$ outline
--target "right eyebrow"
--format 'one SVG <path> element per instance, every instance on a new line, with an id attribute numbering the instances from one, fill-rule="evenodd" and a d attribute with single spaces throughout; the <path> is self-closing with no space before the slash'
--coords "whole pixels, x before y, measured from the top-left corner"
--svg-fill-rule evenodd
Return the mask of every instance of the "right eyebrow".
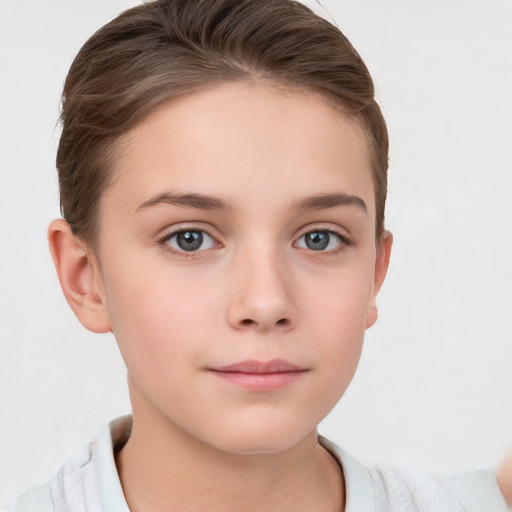
<path id="1" fill-rule="evenodd" d="M 164 204 L 206 210 L 227 210 L 232 207 L 224 200 L 218 197 L 197 193 L 185 193 L 167 192 L 153 197 L 139 205 L 136 210 L 137 211 L 157 205 Z"/>

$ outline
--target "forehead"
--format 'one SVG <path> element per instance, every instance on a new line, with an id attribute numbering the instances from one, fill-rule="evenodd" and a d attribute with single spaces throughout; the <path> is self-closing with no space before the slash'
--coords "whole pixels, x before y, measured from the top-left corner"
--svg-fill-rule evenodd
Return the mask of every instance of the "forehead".
<path id="1" fill-rule="evenodd" d="M 165 192 L 170 188 L 229 197 L 234 204 L 244 204 L 249 196 L 257 196 L 269 204 L 273 201 L 292 201 L 298 197 L 319 193 L 341 192 L 365 196 L 370 216 L 374 218 L 374 203 L 369 146 L 363 131 L 357 122 L 343 115 L 318 94 L 258 83 L 236 83 L 223 85 L 173 100 L 149 116 L 122 138 L 117 150 L 115 178 L 113 184 L 105 193 L 105 200 L 109 201 L 121 188 L 124 200 L 140 204 L 152 196 Z"/>

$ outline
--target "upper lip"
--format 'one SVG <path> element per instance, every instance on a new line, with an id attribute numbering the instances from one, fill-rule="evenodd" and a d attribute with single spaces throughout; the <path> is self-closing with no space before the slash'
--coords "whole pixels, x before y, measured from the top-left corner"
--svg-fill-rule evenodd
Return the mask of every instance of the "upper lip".
<path id="1" fill-rule="evenodd" d="M 304 370 L 304 368 L 299 367 L 285 360 L 279 359 L 271 359 L 273 360 L 265 361 L 251 360 L 243 361 L 228 365 L 214 368 L 213 371 L 224 372 L 233 372 L 257 374 L 274 373 L 295 372 Z"/>

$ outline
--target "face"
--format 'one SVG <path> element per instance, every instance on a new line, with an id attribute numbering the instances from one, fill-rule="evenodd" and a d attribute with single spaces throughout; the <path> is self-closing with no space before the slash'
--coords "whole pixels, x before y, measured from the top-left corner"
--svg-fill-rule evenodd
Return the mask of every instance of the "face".
<path id="1" fill-rule="evenodd" d="M 375 321 L 374 297 L 385 274 L 386 249 L 375 243 L 375 208 L 367 142 L 357 125 L 336 113 L 323 99 L 311 93 L 295 93 L 266 85 L 230 84 L 182 98 L 151 115 L 122 140 L 116 179 L 101 199 L 98 247 L 98 290 L 127 367 L 135 419 L 139 411 L 149 411 L 158 420 L 212 447 L 232 453 L 268 453 L 287 449 L 311 433 L 344 393 L 355 371 L 360 355 L 365 329 Z"/>

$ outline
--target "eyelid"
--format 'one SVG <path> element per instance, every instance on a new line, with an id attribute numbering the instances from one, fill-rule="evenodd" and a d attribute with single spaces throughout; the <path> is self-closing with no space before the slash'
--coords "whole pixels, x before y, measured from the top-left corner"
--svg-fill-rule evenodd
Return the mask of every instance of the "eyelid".
<path id="1" fill-rule="evenodd" d="M 219 240 L 220 236 L 212 233 L 215 230 L 210 227 L 212 226 L 206 226 L 202 223 L 185 223 L 187 222 L 166 228 L 161 235 L 158 236 L 156 242 L 162 250 L 184 258 L 197 257 L 213 249 L 223 247 L 223 243 Z M 169 240 L 178 234 L 188 231 L 197 231 L 205 234 L 214 241 L 213 247 L 191 251 L 187 251 L 171 247 L 168 243 Z"/>
<path id="2" fill-rule="evenodd" d="M 311 224 L 302 228 L 301 229 L 293 244 L 295 247 L 299 240 L 309 233 L 319 231 L 330 233 L 338 238 L 340 245 L 334 249 L 322 251 L 316 251 L 306 248 L 299 247 L 299 248 L 314 252 L 318 255 L 325 254 L 323 255 L 335 254 L 338 252 L 343 250 L 349 246 L 353 245 L 353 241 L 344 229 L 338 226 L 334 226 L 331 224 L 325 224 L 321 223 L 319 224 Z"/>
<path id="3" fill-rule="evenodd" d="M 301 228 L 298 232 L 296 239 L 300 238 L 306 234 L 315 231 L 324 231 L 333 233 L 339 236 L 340 238 L 348 243 L 351 243 L 351 239 L 350 234 L 348 230 L 334 224 L 330 223 L 312 223 Z"/>

